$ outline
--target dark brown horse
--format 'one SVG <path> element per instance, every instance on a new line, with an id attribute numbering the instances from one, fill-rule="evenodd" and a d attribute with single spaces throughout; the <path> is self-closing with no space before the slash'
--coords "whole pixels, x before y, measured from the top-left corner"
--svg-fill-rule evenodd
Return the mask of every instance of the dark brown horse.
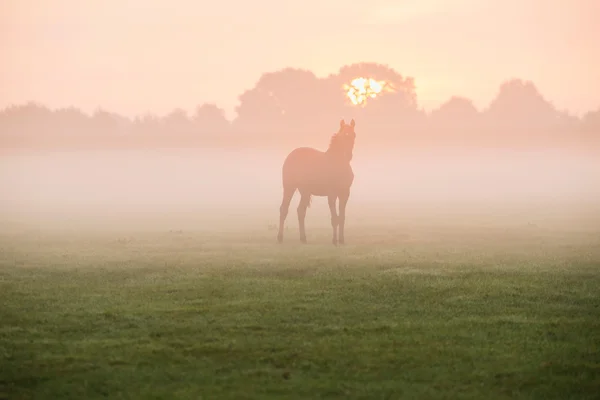
<path id="1" fill-rule="evenodd" d="M 283 241 L 284 224 L 291 200 L 296 190 L 300 191 L 301 197 L 297 210 L 301 243 L 306 243 L 305 224 L 306 211 L 310 204 L 311 196 L 327 196 L 331 215 L 331 223 L 333 230 L 333 245 L 344 244 L 345 212 L 350 193 L 350 189 L 354 179 L 354 174 L 350 165 L 352 158 L 356 134 L 354 130 L 355 124 L 354 120 L 347 124 L 341 119 L 339 131 L 331 137 L 329 148 L 325 152 L 306 147 L 297 148 L 290 153 L 285 160 L 282 168 L 283 198 L 280 208 L 280 220 L 278 236 L 279 244 Z M 339 198 L 339 216 L 336 209 L 336 202 Z"/>

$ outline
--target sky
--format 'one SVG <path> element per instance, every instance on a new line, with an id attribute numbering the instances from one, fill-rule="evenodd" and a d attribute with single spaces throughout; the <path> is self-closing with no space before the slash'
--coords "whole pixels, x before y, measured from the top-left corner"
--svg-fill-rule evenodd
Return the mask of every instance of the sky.
<path id="1" fill-rule="evenodd" d="M 106 0 L 98 1 L 66 0 L 0 0 L 0 107 L 36 100 L 52 108 L 75 106 L 92 113 L 98 107 L 130 116 L 152 113 L 163 115 L 178 107 L 191 111 L 201 103 L 217 103 L 231 119 L 240 94 L 253 87 L 263 73 L 290 67 L 309 69 L 322 78 L 337 71 L 344 65 L 365 61 L 389 65 L 403 75 L 415 77 L 419 105 L 429 111 L 455 95 L 469 97 L 481 110 L 491 102 L 502 82 L 514 77 L 533 81 L 544 97 L 561 110 L 568 110 L 577 115 L 600 108 L 600 25 L 593 20 L 600 14 L 600 0 L 370 0 L 366 2 L 342 0 L 309 0 L 284 2 L 280 0 Z"/>

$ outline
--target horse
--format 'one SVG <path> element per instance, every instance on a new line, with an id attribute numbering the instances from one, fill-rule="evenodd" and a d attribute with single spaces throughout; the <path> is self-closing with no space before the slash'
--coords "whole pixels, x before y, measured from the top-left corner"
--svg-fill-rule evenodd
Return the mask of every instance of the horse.
<path id="1" fill-rule="evenodd" d="M 331 225 L 333 229 L 332 244 L 344 244 L 344 232 L 346 207 L 350 194 L 350 189 L 354 180 L 354 174 L 350 164 L 353 154 L 353 150 L 356 136 L 354 118 L 348 125 L 343 118 L 340 122 L 339 131 L 332 135 L 328 149 L 324 152 L 310 147 L 300 147 L 295 149 L 288 154 L 283 164 L 282 171 L 283 197 L 280 208 L 280 219 L 277 239 L 279 243 L 283 242 L 284 223 L 287 216 L 290 203 L 296 191 L 300 192 L 301 198 L 297 210 L 301 243 L 306 243 L 305 222 L 306 211 L 310 205 L 312 196 L 327 196 L 331 215 Z M 339 198 L 339 216 L 336 210 L 336 202 Z"/>

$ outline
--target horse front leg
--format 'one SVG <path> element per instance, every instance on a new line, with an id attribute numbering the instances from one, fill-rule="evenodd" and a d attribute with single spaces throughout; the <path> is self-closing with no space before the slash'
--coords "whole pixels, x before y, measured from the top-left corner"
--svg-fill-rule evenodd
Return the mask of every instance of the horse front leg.
<path id="1" fill-rule="evenodd" d="M 338 245 L 338 217 L 336 207 L 337 195 L 328 195 L 328 202 L 331 215 L 331 224 L 333 231 L 333 236 L 332 241 L 333 245 Z"/>
<path id="2" fill-rule="evenodd" d="M 350 194 L 349 189 L 339 194 L 339 215 L 338 220 L 339 236 L 338 243 L 342 245 L 345 243 L 344 233 L 345 223 L 346 207 Z"/>

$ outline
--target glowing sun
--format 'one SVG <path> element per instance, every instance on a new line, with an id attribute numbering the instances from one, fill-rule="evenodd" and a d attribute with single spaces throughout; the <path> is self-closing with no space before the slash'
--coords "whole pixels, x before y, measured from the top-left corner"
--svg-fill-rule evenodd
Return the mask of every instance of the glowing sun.
<path id="1" fill-rule="evenodd" d="M 346 94 L 350 101 L 355 105 L 365 106 L 369 98 L 375 98 L 379 95 L 385 92 L 392 92 L 394 91 L 393 87 L 384 81 L 378 81 L 372 78 L 359 77 L 352 80 L 350 84 L 344 84 L 344 90 L 346 90 Z"/>

